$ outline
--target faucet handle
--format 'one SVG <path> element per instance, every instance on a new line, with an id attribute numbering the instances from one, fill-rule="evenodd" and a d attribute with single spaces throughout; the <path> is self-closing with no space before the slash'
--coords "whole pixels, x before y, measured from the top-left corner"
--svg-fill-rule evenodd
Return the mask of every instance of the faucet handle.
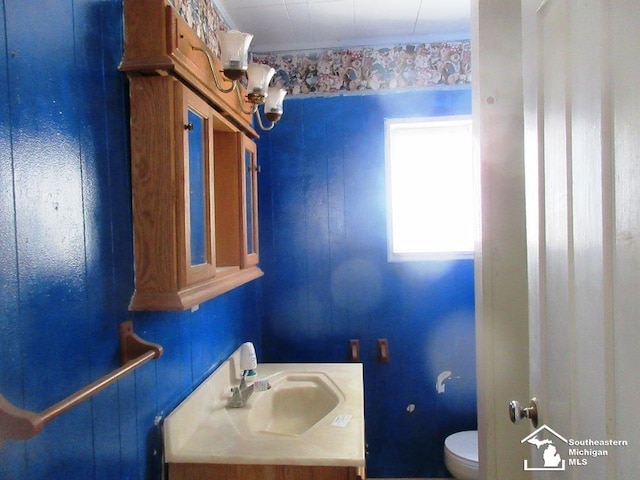
<path id="1" fill-rule="evenodd" d="M 267 379 L 262 379 L 264 380 L 258 380 L 253 383 L 254 392 L 263 392 L 268 390 L 271 389 L 271 385 Z"/>

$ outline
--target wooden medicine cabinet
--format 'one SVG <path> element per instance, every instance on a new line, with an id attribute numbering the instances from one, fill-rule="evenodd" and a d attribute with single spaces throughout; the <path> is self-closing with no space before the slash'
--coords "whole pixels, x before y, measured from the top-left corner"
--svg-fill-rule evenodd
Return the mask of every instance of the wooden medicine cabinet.
<path id="1" fill-rule="evenodd" d="M 192 47 L 207 48 L 166 0 L 125 0 L 125 54 L 120 69 L 128 73 L 130 93 L 131 160 L 135 271 L 135 289 L 129 308 L 133 310 L 182 310 L 190 308 L 263 275 L 258 266 L 257 155 L 254 140 L 257 135 L 251 124 L 251 117 L 242 112 L 236 93 L 223 94 L 214 87 L 206 55 Z"/>

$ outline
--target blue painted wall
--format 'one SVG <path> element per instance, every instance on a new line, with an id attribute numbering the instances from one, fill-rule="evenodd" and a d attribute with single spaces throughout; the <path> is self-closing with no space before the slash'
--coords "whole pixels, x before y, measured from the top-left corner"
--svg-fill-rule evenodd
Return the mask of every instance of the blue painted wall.
<path id="1" fill-rule="evenodd" d="M 136 331 L 143 338 L 164 345 L 165 355 L 46 425 L 42 434 L 28 441 L 6 441 L 0 452 L 0 480 L 160 479 L 161 441 L 155 420 L 175 407 L 209 372 L 245 340 L 260 341 L 260 284 L 259 280 L 201 306 L 196 313 L 131 313 L 126 310 L 133 287 L 127 95 L 127 78 L 116 70 L 122 56 L 122 0 L 1 0 L 0 17 L 0 394 L 20 408 L 39 412 L 118 366 L 118 324 L 133 317 Z"/>
<path id="2" fill-rule="evenodd" d="M 365 374 L 366 437 L 369 445 L 368 474 L 372 477 L 441 477 L 447 474 L 442 458 L 444 437 L 456 431 L 476 428 L 473 261 L 443 262 L 387 263 L 386 256 L 385 180 L 384 175 L 384 118 L 414 117 L 471 113 L 471 93 L 469 88 L 372 95 L 294 98 L 285 102 L 285 115 L 274 130 L 260 139 L 259 149 L 262 172 L 260 179 L 261 263 L 266 273 L 263 285 L 264 301 L 263 345 L 266 361 L 341 362 L 347 359 L 349 338 L 359 339 Z M 377 361 L 377 338 L 388 338 L 391 363 L 383 364 Z M 445 370 L 453 371 L 453 378 L 445 383 L 445 394 L 437 395 L 435 388 L 437 374 Z M 415 405 L 413 412 L 406 411 L 409 405 Z"/>
<path id="3" fill-rule="evenodd" d="M 470 91 L 460 90 L 287 100 L 285 116 L 276 129 L 261 140 L 261 247 L 265 277 L 205 304 L 195 313 L 129 313 L 127 307 L 133 288 L 127 96 L 127 79 L 116 70 L 122 55 L 122 8 L 120 0 L 0 0 L 0 377 L 0 394 L 19 407 L 38 412 L 118 366 L 117 324 L 132 317 L 138 334 L 165 347 L 165 355 L 50 423 L 40 435 L 28 441 L 6 441 L 0 452 L 0 480 L 160 479 L 161 443 L 156 420 L 166 414 L 244 340 L 256 341 L 260 358 L 272 361 L 345 361 L 349 338 L 360 338 L 365 366 L 367 431 L 370 476 L 443 476 L 442 440 L 449 432 L 475 426 L 472 262 L 403 264 L 387 264 L 385 252 L 383 118 L 469 112 Z M 391 364 L 376 362 L 375 341 L 382 337 L 390 339 Z M 455 372 L 444 395 L 435 394 L 435 375 L 446 368 Z"/>

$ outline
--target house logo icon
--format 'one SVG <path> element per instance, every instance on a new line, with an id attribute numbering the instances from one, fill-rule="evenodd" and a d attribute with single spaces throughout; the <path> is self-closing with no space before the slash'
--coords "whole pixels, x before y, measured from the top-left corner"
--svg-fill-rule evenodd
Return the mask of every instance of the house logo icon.
<path id="1" fill-rule="evenodd" d="M 527 443 L 536 447 L 535 451 L 537 455 L 535 459 L 530 465 L 527 459 L 524 460 L 524 471 L 564 471 L 566 466 L 566 462 L 561 453 L 565 448 L 568 443 L 568 440 L 546 425 L 543 425 L 520 441 L 523 443 Z"/>

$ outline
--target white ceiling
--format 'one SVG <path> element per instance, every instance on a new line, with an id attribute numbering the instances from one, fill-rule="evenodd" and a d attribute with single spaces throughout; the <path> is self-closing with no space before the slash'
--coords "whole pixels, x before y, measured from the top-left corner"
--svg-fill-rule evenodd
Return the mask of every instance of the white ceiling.
<path id="1" fill-rule="evenodd" d="M 213 0 L 231 27 L 255 35 L 250 49 L 256 53 L 327 48 L 384 45 L 470 39 L 470 0 Z"/>

